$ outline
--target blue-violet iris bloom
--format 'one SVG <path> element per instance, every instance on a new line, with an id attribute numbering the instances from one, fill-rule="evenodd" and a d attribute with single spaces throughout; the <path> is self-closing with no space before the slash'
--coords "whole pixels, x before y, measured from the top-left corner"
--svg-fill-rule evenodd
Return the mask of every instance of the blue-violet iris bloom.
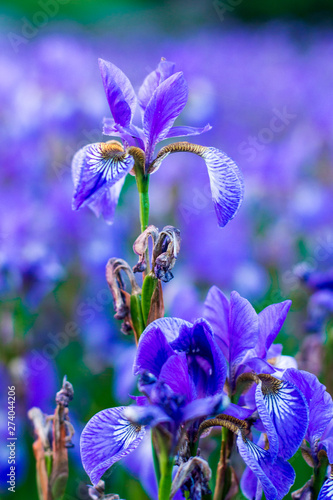
<path id="1" fill-rule="evenodd" d="M 141 442 L 145 434 L 147 426 L 151 427 L 162 426 L 165 434 L 170 436 L 170 453 L 176 453 L 178 444 L 185 427 L 192 428 L 193 434 L 205 417 L 221 410 L 223 389 L 227 370 L 226 362 L 216 343 L 210 326 L 205 320 L 199 319 L 194 324 L 175 318 L 162 318 L 151 323 L 141 335 L 134 365 L 134 373 L 140 375 L 139 387 L 144 396 L 134 397 L 136 404 L 126 407 L 110 408 L 97 413 L 88 423 L 82 433 L 80 443 L 82 463 L 93 484 L 97 483 L 106 470 L 114 463 L 134 450 Z"/>
<path id="2" fill-rule="evenodd" d="M 213 201 L 219 225 L 224 226 L 235 216 L 242 202 L 244 190 L 242 175 L 236 164 L 223 152 L 213 147 L 205 147 L 185 142 L 174 143 L 164 147 L 154 156 L 156 145 L 164 139 L 197 135 L 210 130 L 210 125 L 200 128 L 185 126 L 173 126 L 176 119 L 184 108 L 188 98 L 188 88 L 182 72 L 175 72 L 175 64 L 163 59 L 156 69 L 147 76 L 139 90 L 137 97 L 129 80 L 121 70 L 109 62 L 99 59 L 99 64 L 105 91 L 112 117 L 104 119 L 103 134 L 122 139 L 122 144 L 115 140 L 104 143 L 89 144 L 78 151 L 72 161 L 72 173 L 74 185 L 73 209 L 77 210 L 88 205 L 98 217 L 102 214 L 107 223 L 113 223 L 115 209 L 127 173 L 135 174 L 135 167 L 140 168 L 145 175 L 155 172 L 166 157 L 171 153 L 182 151 L 196 154 L 203 158 L 207 166 Z M 141 110 L 142 120 L 142 129 L 133 124 L 133 119 L 138 101 Z"/>

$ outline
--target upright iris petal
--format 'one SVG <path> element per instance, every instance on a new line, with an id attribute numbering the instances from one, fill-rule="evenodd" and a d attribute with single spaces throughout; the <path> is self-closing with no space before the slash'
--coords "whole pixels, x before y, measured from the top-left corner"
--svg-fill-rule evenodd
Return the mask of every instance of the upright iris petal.
<path id="1" fill-rule="evenodd" d="M 232 292 L 230 298 L 230 303 L 221 291 L 217 287 L 213 287 L 208 294 L 205 303 L 204 315 L 212 326 L 218 340 L 217 341 L 222 351 L 229 361 L 229 370 L 230 384 L 234 386 L 236 373 L 237 369 L 250 349 L 256 345 L 258 339 L 259 329 L 258 316 L 250 303 L 236 292 Z"/>
<path id="2" fill-rule="evenodd" d="M 188 98 L 188 90 L 187 85 L 182 73 L 178 72 L 169 77 L 156 88 L 144 112 L 143 125 L 143 129 L 148 141 L 147 157 L 149 162 L 152 158 L 152 154 L 157 143 L 164 139 L 176 119 L 184 108 Z"/>
<path id="3" fill-rule="evenodd" d="M 175 73 L 175 63 L 168 61 L 162 59 L 159 63 L 156 69 L 147 75 L 145 79 L 138 92 L 139 104 L 142 110 L 145 110 L 153 94 L 159 85 L 172 75 Z"/>
<path id="4" fill-rule="evenodd" d="M 115 143 L 115 140 L 108 143 L 96 143 L 88 145 L 79 150 L 73 158 L 72 167 L 72 172 L 74 184 L 73 208 L 77 210 L 83 206 L 88 205 L 104 194 L 107 189 L 115 185 L 117 181 L 123 179 L 126 175 L 134 166 L 134 159 L 124 151 L 120 143 Z M 119 187 L 109 195 L 112 206 L 119 195 Z"/>
<path id="5" fill-rule="evenodd" d="M 125 407 L 118 407 L 104 410 L 94 415 L 85 427 L 81 435 L 80 444 L 80 449 L 83 466 L 90 478 L 93 484 L 97 484 L 102 476 L 114 463 L 130 453 L 140 444 L 145 434 L 145 428 L 131 423 L 123 414 Z"/>
<path id="6" fill-rule="evenodd" d="M 307 401 L 309 408 L 309 424 L 305 438 L 309 441 L 312 451 L 314 451 L 316 446 L 317 441 L 321 438 L 325 430 L 333 417 L 333 402 L 331 397 L 326 391 L 326 387 L 320 383 L 316 376 L 307 372 L 294 369 L 289 369 L 284 373 L 283 378 L 297 386 L 304 395 Z"/>
<path id="7" fill-rule="evenodd" d="M 121 70 L 110 62 L 99 59 L 99 65 L 105 91 L 111 112 L 116 123 L 122 126 L 126 127 L 130 125 L 136 106 L 136 96 L 132 86 L 129 80 Z"/>
<path id="8" fill-rule="evenodd" d="M 259 341 L 254 352 L 258 357 L 263 358 L 266 356 L 268 350 L 271 346 L 280 331 L 288 313 L 292 302 L 289 300 L 276 304 L 270 305 L 258 314 L 259 322 Z"/>
<path id="9" fill-rule="evenodd" d="M 212 195 L 219 226 L 224 227 L 229 221 L 235 217 L 243 200 L 244 194 L 244 186 L 243 177 L 236 163 L 220 150 L 213 148 L 207 148 L 201 156 L 205 160 L 207 167 Z"/>

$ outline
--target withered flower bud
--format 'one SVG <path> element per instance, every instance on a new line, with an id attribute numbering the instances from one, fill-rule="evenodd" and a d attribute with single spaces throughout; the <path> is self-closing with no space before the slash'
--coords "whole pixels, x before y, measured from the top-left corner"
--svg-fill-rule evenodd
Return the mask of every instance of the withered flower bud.
<path id="1" fill-rule="evenodd" d="M 123 320 L 121 331 L 127 335 L 132 331 L 133 327 L 131 319 L 130 307 L 131 295 L 138 295 L 142 292 L 136 281 L 132 269 L 123 259 L 111 258 L 106 265 L 106 277 L 113 299 L 115 313 L 114 317 L 119 320 Z M 125 272 L 130 282 L 131 288 L 131 293 L 128 293 L 125 289 L 125 284 L 121 272 Z"/>
<path id="2" fill-rule="evenodd" d="M 150 224 L 143 233 L 138 236 L 134 243 L 133 248 L 135 254 L 139 256 L 139 261 L 133 268 L 133 273 L 145 271 L 147 267 L 146 254 L 148 250 L 148 244 L 150 236 L 153 242 L 154 247 L 158 238 L 159 234 L 158 228 Z"/>
<path id="3" fill-rule="evenodd" d="M 66 375 L 65 377 L 64 375 L 62 388 L 56 394 L 56 398 L 55 398 L 57 405 L 62 405 L 60 406 L 68 407 L 69 402 L 72 401 L 72 400 L 74 396 L 74 392 L 72 384 L 68 381 Z"/>
<path id="4" fill-rule="evenodd" d="M 155 276 L 159 279 L 165 282 L 169 282 L 173 277 L 171 270 L 174 266 L 180 250 L 180 231 L 176 228 L 172 226 L 165 226 L 160 233 L 153 250 L 153 261 L 152 265 Z"/>
<path id="5" fill-rule="evenodd" d="M 115 494 L 105 494 L 105 484 L 103 480 L 100 480 L 97 485 L 93 486 L 88 486 L 88 491 L 89 497 L 93 500 L 120 500 L 120 499 L 119 495 Z"/>
<path id="6" fill-rule="evenodd" d="M 29 410 L 28 417 L 32 420 L 37 438 L 33 444 L 33 450 L 36 461 L 36 469 L 39 498 L 45 500 L 55 500 L 62 497 L 64 494 L 68 477 L 68 452 L 67 448 L 72 447 L 71 439 L 74 433 L 74 429 L 70 422 L 68 412 L 68 404 L 73 398 L 74 393 L 72 384 L 70 384 L 65 375 L 61 389 L 56 395 L 56 402 L 57 406 L 53 415 L 45 416 L 39 408 L 33 408 Z"/>
<path id="7" fill-rule="evenodd" d="M 181 464 L 173 481 L 170 498 L 171 500 L 180 488 L 184 494 L 185 491 L 190 493 L 190 498 L 202 498 L 202 496 L 211 494 L 209 487 L 209 481 L 211 478 L 211 470 L 207 462 L 203 458 L 196 456 L 197 457 L 192 457 L 187 461 Z"/>

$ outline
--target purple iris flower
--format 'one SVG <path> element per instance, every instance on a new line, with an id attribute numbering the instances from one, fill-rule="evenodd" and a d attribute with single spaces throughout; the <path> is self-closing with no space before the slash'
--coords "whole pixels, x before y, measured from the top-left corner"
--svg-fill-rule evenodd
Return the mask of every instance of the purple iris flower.
<path id="1" fill-rule="evenodd" d="M 276 457 L 285 460 L 291 458 L 300 446 L 308 428 L 309 416 L 308 405 L 301 389 L 293 382 L 281 376 L 281 372 L 269 363 L 270 358 L 281 354 L 281 349 L 272 345 L 284 322 L 292 302 L 288 301 L 277 304 L 270 305 L 258 315 L 250 303 L 236 292 L 231 292 L 230 302 L 217 287 L 212 287 L 209 292 L 205 303 L 204 316 L 212 326 L 218 344 L 228 362 L 229 368 L 229 376 L 230 398 L 237 402 L 237 392 L 240 385 L 255 381 L 257 385 L 251 388 L 246 395 L 246 400 L 239 398 L 238 404 L 246 403 L 253 411 L 257 411 L 261 421 L 262 431 L 267 433 L 270 446 L 269 455 L 263 450 L 260 454 L 252 442 L 246 439 L 241 441 L 237 439 L 238 447 L 244 459 L 250 466 L 265 489 L 262 477 L 258 475 L 255 468 L 262 460 L 266 463 L 275 463 Z M 243 418 L 241 414 L 245 409 L 241 406 L 233 405 L 232 409 L 234 417 Z M 249 457 L 256 462 L 256 466 L 252 464 Z M 278 374 L 279 378 L 274 378 L 271 374 Z"/>
<path id="2" fill-rule="evenodd" d="M 209 290 L 206 300 L 203 315 L 212 326 L 218 344 L 229 364 L 229 382 L 232 392 L 235 388 L 238 376 L 245 372 L 253 370 L 257 373 L 273 373 L 277 370 L 269 361 L 280 357 L 282 350 L 282 345 L 272 345 L 282 327 L 291 305 L 290 300 L 268 306 L 258 315 L 248 300 L 242 297 L 236 292 L 232 292 L 229 301 L 218 287 L 214 286 Z"/>
<path id="3" fill-rule="evenodd" d="M 286 370 L 283 376 L 284 381 L 288 382 L 298 388 L 302 393 L 306 400 L 309 412 L 309 424 L 304 439 L 309 443 L 310 447 L 306 455 L 311 458 L 311 465 L 316 468 L 319 464 L 318 453 L 321 449 L 325 449 L 328 457 L 329 463 L 333 463 L 333 402 L 331 397 L 326 391 L 325 386 L 320 383 L 315 375 L 307 372 L 290 368 Z M 248 462 L 249 467 L 244 472 L 241 483 L 242 490 L 246 497 L 250 499 L 255 498 L 257 493 L 262 486 L 258 482 L 259 477 Z M 323 484 L 319 498 L 323 499 L 332 497 L 333 485 L 332 477 Z M 282 487 L 278 474 L 277 465 L 276 461 L 272 466 L 274 471 L 274 477 L 278 479 L 278 484 Z M 264 438 L 262 434 L 257 444 L 264 445 Z M 292 438 L 292 433 L 289 437 Z"/>
<path id="4" fill-rule="evenodd" d="M 170 453 L 176 453 L 179 440 L 185 424 L 194 434 L 200 423 L 206 416 L 216 413 L 221 407 L 223 390 L 227 369 L 226 362 L 216 343 L 210 325 L 203 319 L 197 320 L 194 324 L 175 318 L 162 318 L 151 323 L 141 335 L 134 365 L 134 373 L 140 376 L 139 387 L 144 396 L 135 397 L 136 404 L 126 407 L 110 408 L 97 413 L 87 424 L 81 436 L 81 455 L 83 465 L 92 482 L 96 484 L 104 473 L 111 465 L 137 448 L 145 435 L 147 427 L 162 426 L 163 432 L 170 436 Z"/>
<path id="5" fill-rule="evenodd" d="M 309 407 L 309 425 L 305 437 L 310 446 L 308 455 L 312 457 L 311 464 L 313 467 L 317 467 L 319 463 L 318 452 L 325 450 L 330 465 L 332 466 L 333 462 L 333 401 L 325 386 L 319 382 L 316 376 L 305 371 L 289 369 L 285 372 L 284 379 L 289 380 L 300 388 L 305 396 Z M 325 482 L 322 487 L 318 498 L 322 500 L 332 498 L 333 494 L 333 478 L 331 473 L 329 477 Z"/>
<path id="6" fill-rule="evenodd" d="M 162 161 L 170 154 L 176 152 L 191 152 L 203 158 L 207 167 L 214 206 L 220 226 L 225 226 L 236 214 L 242 201 L 244 189 L 242 176 L 236 164 L 224 153 L 216 148 L 199 146 L 185 142 L 176 143 L 163 147 L 154 158 L 155 146 L 163 140 L 178 137 L 197 135 L 210 130 L 210 125 L 200 128 L 185 126 L 173 126 L 176 119 L 185 107 L 188 97 L 188 88 L 182 72 L 176 72 L 174 63 L 162 60 L 156 69 L 147 76 L 139 90 L 137 97 L 130 82 L 121 70 L 111 63 L 100 59 L 99 64 L 105 91 L 112 117 L 104 120 L 104 134 L 120 138 L 123 144 L 117 141 L 90 144 L 79 150 L 73 158 L 72 167 L 74 186 L 73 209 L 77 210 L 87 205 L 98 215 L 102 214 L 107 223 L 112 223 L 115 210 L 125 178 L 128 173 L 134 174 L 134 169 L 139 167 L 146 176 L 159 168 Z M 142 115 L 142 128 L 134 125 L 133 121 L 137 100 L 140 106 Z"/>

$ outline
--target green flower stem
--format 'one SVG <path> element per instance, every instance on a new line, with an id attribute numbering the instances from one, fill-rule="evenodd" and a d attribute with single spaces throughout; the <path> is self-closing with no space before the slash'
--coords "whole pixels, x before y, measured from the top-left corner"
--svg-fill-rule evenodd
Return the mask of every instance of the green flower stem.
<path id="1" fill-rule="evenodd" d="M 327 468 L 329 463 L 327 457 L 323 456 L 320 461 L 318 465 L 314 469 L 313 495 L 313 500 L 317 499 L 322 486 L 326 478 L 326 474 Z"/>
<path id="2" fill-rule="evenodd" d="M 154 466 L 155 473 L 157 480 L 158 484 L 160 483 L 161 475 L 160 470 L 160 466 L 157 453 L 156 452 L 156 448 L 155 450 L 153 435 L 152 438 L 152 450 Z"/>
<path id="3" fill-rule="evenodd" d="M 215 487 L 214 496 L 214 500 L 221 500 L 225 499 L 230 488 L 231 477 L 230 476 L 229 460 L 230 452 L 228 445 L 230 441 L 229 437 L 230 431 L 226 428 L 222 426 L 221 438 L 222 436 L 220 455 L 220 459 L 217 468 L 216 482 Z"/>
<path id="4" fill-rule="evenodd" d="M 149 221 L 149 210 L 150 206 L 149 201 L 149 175 L 144 173 L 140 166 L 135 166 L 134 168 L 137 186 L 139 194 L 140 210 L 140 215 L 141 233 L 148 227 Z M 144 275 L 150 273 L 149 253 L 147 248 L 146 255 L 147 269 Z"/>
<path id="5" fill-rule="evenodd" d="M 174 459 L 170 457 L 163 453 L 162 453 L 160 457 L 160 462 L 159 460 L 160 466 L 161 476 L 159 484 L 158 496 L 158 500 L 169 500 L 171 492 L 172 482 L 172 474 L 174 462 Z"/>
<path id="6" fill-rule="evenodd" d="M 141 233 L 147 228 L 149 221 L 149 175 L 143 173 L 140 168 L 135 168 L 135 173 L 137 186 L 139 194 L 140 202 L 140 213 Z"/>

